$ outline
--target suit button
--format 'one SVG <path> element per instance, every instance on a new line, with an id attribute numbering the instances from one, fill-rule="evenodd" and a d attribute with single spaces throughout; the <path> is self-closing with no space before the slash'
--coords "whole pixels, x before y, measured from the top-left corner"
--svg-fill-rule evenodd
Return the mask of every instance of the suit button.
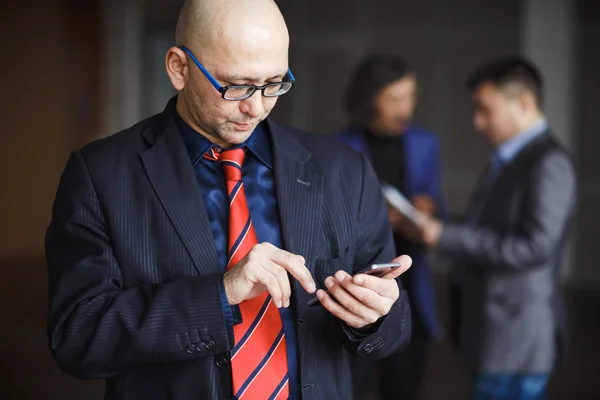
<path id="1" fill-rule="evenodd" d="M 209 350 L 214 348 L 215 346 L 215 342 L 212 340 L 208 340 L 210 341 L 206 342 L 206 348 L 210 349 Z"/>
<path id="2" fill-rule="evenodd" d="M 188 345 L 190 346 L 187 346 L 186 351 L 190 354 L 192 354 L 195 349 L 196 348 L 192 345 Z"/>
<path id="3" fill-rule="evenodd" d="M 221 356 L 217 358 L 215 363 L 217 367 L 222 368 L 226 366 L 228 362 L 227 358 L 223 356 Z"/>
<path id="4" fill-rule="evenodd" d="M 207 345 L 203 342 L 199 342 L 198 344 L 197 342 L 196 349 L 201 352 L 205 350 L 207 347 Z"/>

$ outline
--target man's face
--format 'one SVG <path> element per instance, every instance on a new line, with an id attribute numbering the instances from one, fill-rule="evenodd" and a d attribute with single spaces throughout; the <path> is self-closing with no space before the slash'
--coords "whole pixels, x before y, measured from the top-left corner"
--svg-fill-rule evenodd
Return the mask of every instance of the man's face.
<path id="1" fill-rule="evenodd" d="M 190 68 L 189 79 L 182 92 L 185 98 L 190 118 L 205 132 L 222 142 L 229 144 L 238 144 L 244 142 L 251 134 L 257 125 L 267 117 L 277 102 L 277 97 L 264 97 L 260 91 L 256 91 L 250 98 L 238 101 L 230 101 L 223 99 L 220 92 L 216 90 L 196 65 L 190 60 L 189 64 Z M 271 52 L 267 51 L 262 54 L 251 53 L 238 55 L 233 57 L 224 54 L 220 56 L 204 57 L 200 54 L 196 55 L 221 86 L 234 85 L 263 85 L 267 83 L 281 81 L 286 74 L 288 65 L 287 52 Z"/>
<path id="2" fill-rule="evenodd" d="M 375 99 L 375 113 L 372 128 L 378 133 L 383 135 L 392 136 L 402 134 L 406 129 L 415 111 L 417 98 L 416 93 L 416 78 L 412 75 L 407 75 L 406 77 L 391 83 L 384 87 L 379 93 Z"/>
<path id="3" fill-rule="evenodd" d="M 475 128 L 485 136 L 492 145 L 496 146 L 515 135 L 519 130 L 517 122 L 521 111 L 518 98 L 509 96 L 492 83 L 487 82 L 480 85 L 473 91 L 474 110 L 473 121 Z"/>

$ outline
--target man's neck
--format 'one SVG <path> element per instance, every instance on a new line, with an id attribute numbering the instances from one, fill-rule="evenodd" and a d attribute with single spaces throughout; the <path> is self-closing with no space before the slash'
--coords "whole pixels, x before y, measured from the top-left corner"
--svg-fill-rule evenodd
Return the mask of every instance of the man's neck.
<path id="1" fill-rule="evenodd" d="M 497 149 L 521 136 L 526 134 L 532 132 L 532 130 L 538 131 L 538 127 L 545 123 L 545 119 L 541 114 L 538 119 L 534 120 L 527 124 L 523 124 L 521 129 L 501 142 L 494 146 Z"/>
<path id="2" fill-rule="evenodd" d="M 530 130 L 545 120 L 544 114 L 539 113 L 534 115 L 521 123 L 513 134 L 507 137 L 501 142 L 496 145 L 496 148 L 507 142 L 517 137 Z"/>

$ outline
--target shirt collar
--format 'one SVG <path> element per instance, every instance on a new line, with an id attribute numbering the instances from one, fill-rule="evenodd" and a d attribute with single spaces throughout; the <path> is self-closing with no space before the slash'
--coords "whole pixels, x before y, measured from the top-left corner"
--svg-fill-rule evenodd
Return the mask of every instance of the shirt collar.
<path id="1" fill-rule="evenodd" d="M 220 148 L 221 147 L 213 143 L 205 137 L 197 132 L 184 121 L 178 113 L 174 111 L 175 120 L 185 145 L 192 164 L 195 165 L 208 150 L 212 147 Z M 272 170 L 272 152 L 271 139 L 268 130 L 267 123 L 261 122 L 246 141 L 233 147 L 246 147 L 264 164 Z"/>
<path id="2" fill-rule="evenodd" d="M 524 147 L 539 136 L 547 131 L 548 127 L 547 121 L 545 119 L 541 119 L 529 128 L 517 134 L 517 135 L 498 146 L 494 153 L 494 155 L 498 160 L 504 164 L 511 162 Z"/>
<path id="3" fill-rule="evenodd" d="M 271 139 L 268 126 L 266 122 L 260 122 L 251 135 L 242 145 L 247 146 L 250 151 L 264 164 L 270 169 L 272 169 L 273 162 L 272 147 Z"/>

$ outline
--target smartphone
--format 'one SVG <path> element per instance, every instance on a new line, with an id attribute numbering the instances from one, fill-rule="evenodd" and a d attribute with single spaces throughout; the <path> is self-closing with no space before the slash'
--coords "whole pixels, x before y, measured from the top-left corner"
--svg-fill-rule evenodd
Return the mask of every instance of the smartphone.
<path id="1" fill-rule="evenodd" d="M 379 277 L 382 277 L 393 271 L 401 266 L 400 263 L 394 262 L 389 263 L 373 264 L 366 268 L 360 271 L 355 274 L 364 274 L 371 275 Z"/>
<path id="2" fill-rule="evenodd" d="M 355 275 L 360 274 L 365 274 L 374 276 L 379 277 L 383 277 L 401 266 L 401 264 L 396 262 L 392 262 L 389 263 L 372 264 L 366 268 L 357 272 Z M 309 306 L 322 305 L 316 296 L 314 298 L 307 302 L 307 305 Z M 329 291 L 326 292 L 329 293 Z"/>

